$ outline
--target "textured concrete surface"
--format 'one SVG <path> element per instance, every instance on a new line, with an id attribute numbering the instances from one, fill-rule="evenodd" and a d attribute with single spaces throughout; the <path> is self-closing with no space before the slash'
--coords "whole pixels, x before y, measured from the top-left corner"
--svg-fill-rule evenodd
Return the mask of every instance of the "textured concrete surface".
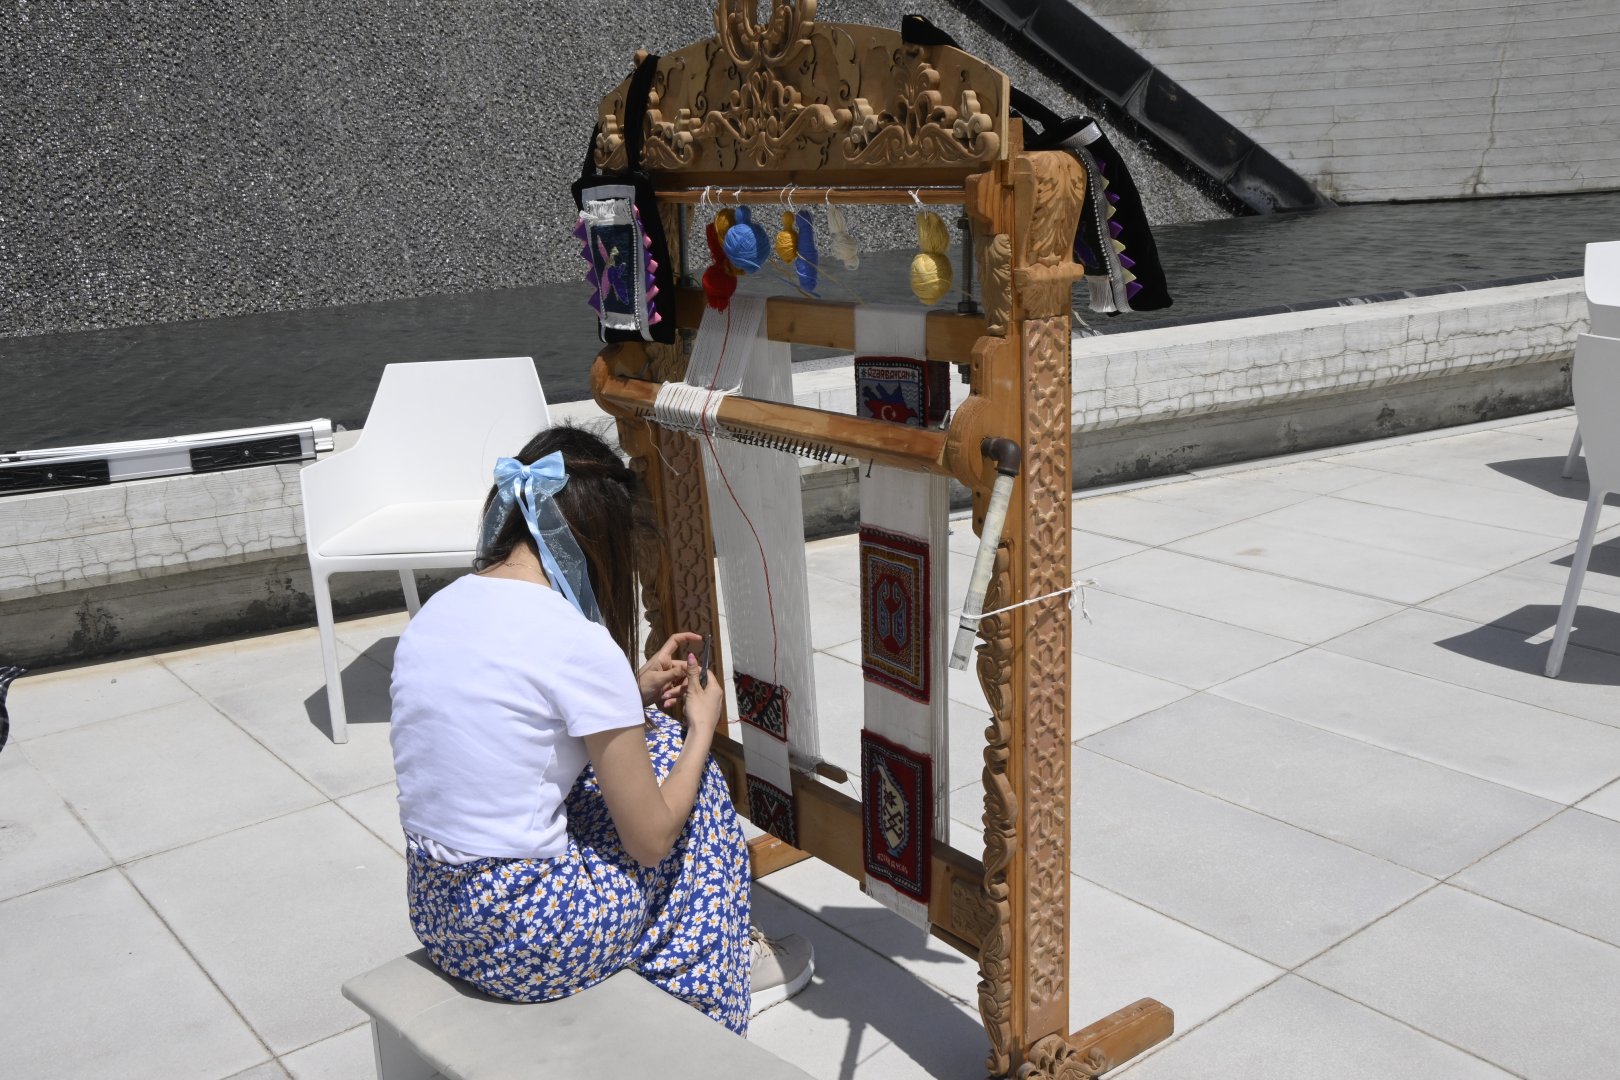
<path id="1" fill-rule="evenodd" d="M 1454 434 L 1396 439 L 1089 493 L 1073 501 L 1075 569 L 1091 579 L 1076 621 L 1071 1030 L 1145 995 L 1176 1010 L 1177 1037 L 1116 1074 L 1128 1080 L 1241 1077 L 1245 1080 L 1490 1080 L 1608 1076 L 1620 1047 L 1620 926 L 1612 912 L 1620 829 L 1620 508 L 1605 518 L 1562 679 L 1540 676 L 1586 482 L 1558 476 L 1576 417 L 1564 410 Z M 341 980 L 411 948 L 388 731 L 388 676 L 402 613 L 338 624 L 352 741 L 329 742 L 319 647 L 308 629 L 22 677 L 11 690 L 12 742 L 0 756 L 0 997 L 20 1038 L 0 1039 L 0 1077 L 352 1080 L 371 1074 L 364 1019 L 337 994 Z M 812 938 L 819 974 L 805 993 L 753 1020 L 751 1040 L 823 1080 L 980 1080 L 986 1044 L 976 1013 L 976 964 L 881 909 L 838 871 L 812 860 L 766 878 L 753 891 L 759 925 Z M 859 575 L 854 537 L 809 544 L 806 564 L 821 583 L 810 608 L 824 749 L 836 764 L 854 766 L 862 685 L 848 595 Z M 982 694 L 969 680 L 951 684 L 951 842 L 974 853 L 979 829 Z M 952 552 L 971 551 L 971 532 L 956 526 Z"/>
<path id="2" fill-rule="evenodd" d="M 1 188 L 0 335 L 75 330 L 518 286 L 581 278 L 570 194 L 601 96 L 628 73 L 636 48 L 664 52 L 713 35 L 712 6 L 604 0 L 585 11 L 561 0 L 446 5 L 418 0 L 321 5 L 274 3 L 246 9 L 185 0 L 146 0 L 117 6 L 50 0 L 0 8 L 0 156 L 9 178 Z M 907 8 L 929 15 L 1064 113 L 1090 111 L 1068 88 L 1056 86 L 984 27 L 969 2 L 930 0 Z M 1192 220 L 1224 212 L 1125 138 L 1114 140 L 1130 154 L 1155 220 Z M 825 20 L 897 25 L 901 9 L 867 0 L 834 0 L 817 13 Z M 869 244 L 898 247 L 907 231 L 863 214 Z"/>
<path id="3" fill-rule="evenodd" d="M 1610 0 L 1492 0 L 1415 5 L 1398 0 L 1373 0 L 1349 5 L 1330 0 L 1297 0 L 1283 5 L 1234 5 L 1223 0 L 1080 0 L 1077 5 L 1219 114 L 1336 200 L 1356 202 L 1606 190 L 1620 186 L 1620 145 L 1613 132 L 1620 119 L 1620 9 Z"/>

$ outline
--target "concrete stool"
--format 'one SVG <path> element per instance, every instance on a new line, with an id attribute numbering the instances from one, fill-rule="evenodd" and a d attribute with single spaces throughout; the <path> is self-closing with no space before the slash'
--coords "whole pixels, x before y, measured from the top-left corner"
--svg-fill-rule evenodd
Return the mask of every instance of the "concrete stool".
<path id="1" fill-rule="evenodd" d="M 745 1076 L 759 1080 L 808 1080 L 810 1076 L 741 1038 L 627 970 L 573 997 L 542 1004 L 521 1004 L 497 1000 L 441 973 L 421 949 L 344 983 L 343 994 L 371 1016 L 378 1080 L 498 1080 L 595 1075 L 654 1076 L 664 1080 L 712 1080 L 716 1077 Z"/>

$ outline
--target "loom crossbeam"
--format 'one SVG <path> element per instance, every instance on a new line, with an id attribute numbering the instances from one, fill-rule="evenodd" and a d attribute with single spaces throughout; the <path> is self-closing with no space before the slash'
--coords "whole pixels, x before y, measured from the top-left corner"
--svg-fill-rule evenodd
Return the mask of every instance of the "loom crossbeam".
<path id="1" fill-rule="evenodd" d="M 812 775 L 796 770 L 793 777 L 793 792 L 800 814 L 801 850 L 857 879 L 864 875 L 861 828 L 862 803 Z M 978 956 L 982 934 L 992 919 L 980 887 L 984 871 L 981 861 L 955 848 L 935 844 L 931 868 L 932 884 L 930 910 L 933 935 L 969 956 Z M 738 788 L 745 769 L 742 744 L 731 738 L 716 737 L 713 752 L 734 789 Z M 773 856 L 782 866 L 799 860 L 785 853 Z"/>
<path id="2" fill-rule="evenodd" d="M 766 304 L 766 327 L 769 340 L 810 346 L 854 350 L 854 314 L 858 304 L 796 297 L 770 297 Z M 987 331 L 984 315 L 967 315 L 935 310 L 927 316 L 926 359 L 964 365 L 972 360 L 974 348 Z M 684 329 L 695 329 L 699 324 L 704 306 L 702 290 L 695 288 L 677 289 L 676 304 L 677 325 Z"/>
<path id="3" fill-rule="evenodd" d="M 810 456 L 849 456 L 924 473 L 950 475 L 945 459 L 948 431 L 906 427 L 804 407 L 729 395 L 720 404 L 716 418 L 725 430 L 719 433 L 780 446 Z M 619 415 L 652 416 L 660 383 L 611 373 L 606 352 L 593 368 L 592 381 L 597 400 Z M 632 343 L 610 348 L 616 354 L 636 348 Z"/>

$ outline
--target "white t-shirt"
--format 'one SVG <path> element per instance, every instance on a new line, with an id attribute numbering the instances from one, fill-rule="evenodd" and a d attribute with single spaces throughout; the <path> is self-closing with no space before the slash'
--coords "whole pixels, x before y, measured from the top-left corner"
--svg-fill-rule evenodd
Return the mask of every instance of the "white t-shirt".
<path id="1" fill-rule="evenodd" d="M 398 644 L 393 668 L 391 733 L 403 830 L 455 852 L 484 857 L 551 858 L 567 851 L 565 799 L 588 761 L 583 735 L 643 724 L 642 699 L 629 663 L 604 627 L 585 619 L 559 592 L 534 582 L 466 574 L 433 596 L 409 623 Z"/>

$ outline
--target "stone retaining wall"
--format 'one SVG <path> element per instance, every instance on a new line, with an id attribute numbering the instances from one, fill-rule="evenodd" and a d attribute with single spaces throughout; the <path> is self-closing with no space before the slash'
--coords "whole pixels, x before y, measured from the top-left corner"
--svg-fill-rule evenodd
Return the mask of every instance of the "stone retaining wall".
<path id="1" fill-rule="evenodd" d="M 1569 360 L 1586 315 L 1583 278 L 1081 339 L 1074 341 L 1074 447 L 1076 485 L 1093 486 L 1234 461 L 1567 406 Z M 0 499 L 0 661 L 39 667 L 104 655 L 310 623 L 313 618 L 294 464 Z M 828 535 L 854 527 L 857 468 L 806 463 L 801 475 L 807 534 Z M 402 606 L 394 574 L 353 574 L 334 578 L 335 601 L 342 614 Z M 801 405 L 853 412 L 854 398 L 847 364 L 795 373 L 796 398 Z M 553 418 L 613 436 L 613 424 L 592 402 L 553 405 Z M 449 578 L 423 576 L 428 591 Z"/>

